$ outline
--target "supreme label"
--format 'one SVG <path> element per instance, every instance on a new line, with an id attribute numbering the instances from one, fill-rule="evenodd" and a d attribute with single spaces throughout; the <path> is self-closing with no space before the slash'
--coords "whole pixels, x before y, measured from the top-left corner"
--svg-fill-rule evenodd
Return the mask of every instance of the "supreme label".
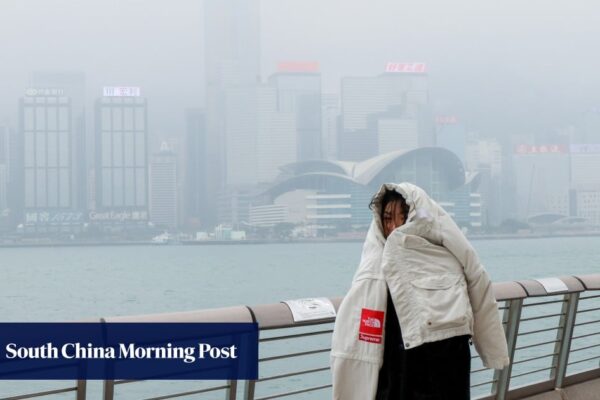
<path id="1" fill-rule="evenodd" d="M 363 308 L 361 312 L 361 319 L 359 331 L 359 340 L 365 341 L 367 342 L 380 344 L 382 341 L 383 330 L 384 312 L 382 311 L 372 310 Z"/>

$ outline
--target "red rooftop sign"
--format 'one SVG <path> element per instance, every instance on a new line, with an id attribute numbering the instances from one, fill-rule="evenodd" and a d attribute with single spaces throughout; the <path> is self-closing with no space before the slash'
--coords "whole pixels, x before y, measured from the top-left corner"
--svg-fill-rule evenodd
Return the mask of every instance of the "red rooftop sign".
<path id="1" fill-rule="evenodd" d="M 456 116 L 437 116 L 436 119 L 436 123 L 439 125 L 448 125 L 457 124 L 458 122 L 458 120 Z"/>
<path id="2" fill-rule="evenodd" d="M 304 62 L 288 61 L 286 62 L 280 62 L 277 67 L 278 72 L 283 72 L 304 73 L 314 73 L 319 72 L 319 62 Z"/>
<path id="3" fill-rule="evenodd" d="M 426 73 L 426 64 L 424 63 L 414 62 L 410 63 L 404 62 L 388 62 L 386 66 L 385 72 L 398 73 Z"/>

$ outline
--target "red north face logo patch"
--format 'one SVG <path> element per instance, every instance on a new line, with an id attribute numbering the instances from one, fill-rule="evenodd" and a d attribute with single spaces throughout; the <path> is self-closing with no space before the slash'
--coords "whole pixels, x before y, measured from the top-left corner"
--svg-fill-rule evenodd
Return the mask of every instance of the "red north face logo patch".
<path id="1" fill-rule="evenodd" d="M 359 330 L 359 340 L 379 344 L 382 342 L 383 328 L 384 316 L 384 312 L 380 311 L 363 308 L 361 312 L 361 318 Z"/>

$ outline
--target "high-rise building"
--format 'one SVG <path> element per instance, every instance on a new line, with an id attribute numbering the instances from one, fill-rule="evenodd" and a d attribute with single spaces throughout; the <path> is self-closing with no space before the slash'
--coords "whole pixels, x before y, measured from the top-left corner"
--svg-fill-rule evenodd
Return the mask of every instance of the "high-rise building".
<path id="1" fill-rule="evenodd" d="M 500 175 L 502 171 L 502 147 L 495 139 L 488 139 L 486 140 L 472 140 L 467 144 L 465 166 L 468 171 L 476 171 L 484 166 L 489 167 L 491 175 L 495 177 Z"/>
<path id="2" fill-rule="evenodd" d="M 600 144 L 571 144 L 570 149 L 571 193 L 570 197 L 571 203 L 571 215 L 586 218 L 587 222 L 596 225 L 600 225 L 600 178 L 597 173 L 600 167 Z"/>
<path id="3" fill-rule="evenodd" d="M 338 146 L 337 142 L 338 130 L 338 123 L 340 111 L 339 100 L 339 96 L 336 94 L 323 94 L 322 99 L 322 129 L 321 127 L 322 136 L 321 141 L 323 158 L 330 160 L 338 160 Z"/>
<path id="4" fill-rule="evenodd" d="M 483 225 L 490 226 L 497 226 L 501 224 L 503 220 L 507 218 L 503 210 L 510 201 L 509 190 L 503 190 L 503 157 L 502 148 L 499 142 L 494 139 L 479 139 L 476 137 L 471 137 L 466 145 L 465 160 L 465 169 L 470 172 L 477 173 L 479 182 L 478 191 L 481 195 L 482 211 L 482 219 Z"/>
<path id="5" fill-rule="evenodd" d="M 271 85 L 260 85 L 254 87 L 240 88 L 230 91 L 236 95 L 229 98 L 227 104 L 227 153 L 227 169 L 226 180 L 228 186 L 244 186 L 270 182 L 279 174 L 279 167 L 297 160 L 297 145 L 296 114 L 291 111 L 278 111 L 277 89 Z"/>
<path id="6" fill-rule="evenodd" d="M 147 100 L 139 95 L 139 88 L 130 88 L 126 91 L 115 91 L 110 88 L 104 88 L 104 96 L 96 101 L 95 192 L 95 208 L 89 215 L 90 222 L 96 224 L 125 226 L 130 224 L 137 225 L 144 224 L 148 219 L 148 157 Z"/>
<path id="7" fill-rule="evenodd" d="M 0 125 L 0 164 L 7 164 L 9 156 L 9 132 L 7 127 L 3 125 Z"/>
<path id="8" fill-rule="evenodd" d="M 600 143 L 600 107 L 593 107 L 583 112 L 577 122 L 577 127 L 574 133 L 574 137 L 572 142 L 582 144 L 595 144 Z"/>
<path id="9" fill-rule="evenodd" d="M 151 220 L 155 226 L 170 229 L 175 229 L 178 225 L 178 216 L 177 159 L 175 154 L 165 141 L 163 142 L 159 152 L 154 154 L 150 170 L 151 182 L 150 214 Z"/>
<path id="10" fill-rule="evenodd" d="M 571 173 L 571 188 L 577 190 L 595 191 L 600 190 L 600 178 L 597 173 L 600 169 L 600 144 L 592 145 L 578 144 L 570 145 Z"/>
<path id="11" fill-rule="evenodd" d="M 31 73 L 32 88 L 51 88 L 60 90 L 63 95 L 69 97 L 71 109 L 70 113 L 72 138 L 72 155 L 74 191 L 75 201 L 80 207 L 83 212 L 88 208 L 87 173 L 92 170 L 94 162 L 93 145 L 93 130 L 88 128 L 90 124 L 89 117 L 86 112 L 86 81 L 84 72 L 76 71 L 42 70 Z"/>
<path id="12" fill-rule="evenodd" d="M 424 64 L 416 63 L 402 64 L 390 63 L 386 69 L 386 73 L 375 77 L 343 77 L 341 91 L 342 107 L 340 133 L 338 137 L 339 159 L 358 161 L 366 159 L 391 150 L 407 150 L 411 148 L 400 148 L 395 146 L 430 146 L 434 144 L 432 117 L 429 108 L 428 80 Z M 379 118 L 386 120 L 380 125 Z M 385 147 L 379 150 L 379 144 Z"/>
<path id="13" fill-rule="evenodd" d="M 5 169 L 6 179 L 5 191 L 6 195 L 6 206 L 2 212 L 3 223 L 6 230 L 13 230 L 23 219 L 24 191 L 23 178 L 24 174 L 23 163 L 23 142 L 21 134 L 22 132 L 14 130 L 7 126 L 0 127 L 0 131 L 4 133 L 2 141 L 4 146 L 3 155 Z"/>
<path id="14" fill-rule="evenodd" d="M 572 192 L 574 198 L 573 200 L 575 204 L 573 205 L 577 212 L 577 216 L 586 219 L 586 223 L 596 225 L 596 226 L 600 225 L 600 190 L 578 190 Z"/>
<path id="15" fill-rule="evenodd" d="M 468 138 L 467 131 L 464 125 L 458 122 L 457 118 L 454 116 L 438 116 L 436 119 L 436 145 L 440 147 L 448 149 L 458 156 L 468 170 L 469 165 L 467 162 L 467 146 Z"/>
<path id="16" fill-rule="evenodd" d="M 323 155 L 321 141 L 321 111 L 321 77 L 319 71 L 318 63 L 312 62 L 288 62 L 279 64 L 278 71 L 269 78 L 269 83 L 277 89 L 277 111 L 295 113 L 295 127 L 297 135 L 296 141 L 297 153 L 296 157 L 298 161 L 320 160 Z"/>
<path id="17" fill-rule="evenodd" d="M 225 118 L 226 124 L 225 135 L 225 148 L 226 168 L 224 178 L 227 186 L 235 186 L 256 184 L 258 179 L 257 172 L 257 164 L 258 108 L 258 88 L 254 86 L 246 86 L 229 90 L 227 100 Z"/>
<path id="18" fill-rule="evenodd" d="M 0 163 L 0 221 L 9 216 L 8 215 L 8 169 L 6 163 Z"/>
<path id="19" fill-rule="evenodd" d="M 413 118 L 408 118 L 389 116 L 382 116 L 375 121 L 378 140 L 378 152 L 382 154 L 400 150 L 410 150 L 418 147 L 418 121 Z"/>
<path id="20" fill-rule="evenodd" d="M 244 109 L 251 108 L 256 97 L 245 95 L 238 99 L 234 99 L 240 92 L 249 91 L 258 83 L 260 74 L 259 61 L 260 54 L 259 47 L 259 2 L 242 0 L 206 0 L 204 4 L 205 28 L 204 34 L 205 38 L 206 104 L 206 130 L 207 164 L 211 167 L 206 176 L 206 224 L 216 225 L 216 213 L 219 194 L 227 183 L 227 150 L 229 126 L 232 121 L 245 120 Z M 243 114 L 238 115 L 227 107 L 232 104 Z M 240 126 L 233 128 L 240 130 Z"/>
<path id="21" fill-rule="evenodd" d="M 33 88 L 26 91 L 28 95 L 20 100 L 20 114 L 23 157 L 21 172 L 23 188 L 23 203 L 25 230 L 39 232 L 73 232 L 80 229 L 84 221 L 83 214 L 86 208 L 85 201 L 85 188 L 80 187 L 85 180 L 81 177 L 80 170 L 81 166 L 78 152 L 81 136 L 76 133 L 71 100 L 60 88 Z"/>
<path id="22" fill-rule="evenodd" d="M 379 77 L 346 77 L 342 79 L 341 86 L 342 115 L 341 122 L 344 131 L 357 131 L 366 130 L 368 125 L 368 116 L 373 114 L 387 111 L 390 105 L 395 104 L 390 102 L 385 81 Z M 402 99 L 397 99 L 396 103 L 400 104 Z"/>
<path id="23" fill-rule="evenodd" d="M 204 110 L 199 109 L 188 109 L 185 114 L 186 122 L 186 139 L 184 167 L 184 197 L 183 201 L 184 207 L 183 218 L 184 224 L 193 227 L 204 226 L 209 218 L 208 212 L 207 185 L 207 176 L 209 172 L 207 161 L 208 154 L 206 139 L 206 122 Z"/>
<path id="24" fill-rule="evenodd" d="M 239 185 L 228 187 L 220 193 L 218 200 L 218 220 L 221 224 L 225 224 L 229 226 L 240 227 L 249 224 L 249 211 L 255 196 L 254 187 L 242 186 Z"/>
<path id="25" fill-rule="evenodd" d="M 9 215 L 8 187 L 9 176 L 8 159 L 9 154 L 8 150 L 9 144 L 9 133 L 7 127 L 0 125 L 0 230 L 3 230 L 7 228 L 7 220 Z"/>
<path id="26" fill-rule="evenodd" d="M 519 144 L 513 156 L 517 218 L 524 220 L 537 214 L 550 213 L 566 215 L 570 215 L 569 190 L 571 178 L 569 173 L 570 165 L 568 146 L 554 144 L 542 145 Z"/>
<path id="27" fill-rule="evenodd" d="M 300 135 L 299 137 L 297 128 L 298 118 L 294 111 L 278 108 L 277 88 L 267 85 L 258 88 L 258 123 L 256 153 L 257 169 L 257 183 L 270 183 L 279 175 L 281 166 L 298 160 Z"/>

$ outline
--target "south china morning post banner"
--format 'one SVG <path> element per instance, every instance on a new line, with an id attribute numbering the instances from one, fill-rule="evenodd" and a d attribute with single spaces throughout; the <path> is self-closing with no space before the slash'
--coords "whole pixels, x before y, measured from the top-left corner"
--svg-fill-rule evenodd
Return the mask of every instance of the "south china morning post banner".
<path id="1" fill-rule="evenodd" d="M 254 380 L 258 378 L 258 325 L 254 323 L 0 323 L 0 379 L 5 380 L 102 379 L 115 379 L 224 380 L 229 379 Z"/>

